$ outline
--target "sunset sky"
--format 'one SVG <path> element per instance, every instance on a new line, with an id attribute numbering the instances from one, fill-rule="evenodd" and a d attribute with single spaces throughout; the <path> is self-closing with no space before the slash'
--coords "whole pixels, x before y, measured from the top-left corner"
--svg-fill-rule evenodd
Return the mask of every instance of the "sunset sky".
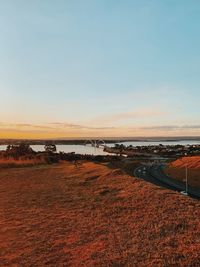
<path id="1" fill-rule="evenodd" d="M 47 0 L 0 0 L 0 138 L 53 138 L 97 136 L 108 137 L 128 136 L 200 136 L 200 14 L 200 0 L 194 0 L 145 0 Z"/>

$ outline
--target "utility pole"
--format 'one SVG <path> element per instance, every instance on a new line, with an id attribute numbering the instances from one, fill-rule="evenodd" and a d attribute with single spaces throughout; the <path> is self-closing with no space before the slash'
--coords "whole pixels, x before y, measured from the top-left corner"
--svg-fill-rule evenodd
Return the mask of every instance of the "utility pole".
<path id="1" fill-rule="evenodd" d="M 186 193 L 188 196 L 188 168 L 186 163 L 185 172 L 186 178 L 185 176 L 186 180 L 185 179 L 186 182 Z"/>
<path id="2" fill-rule="evenodd" d="M 181 191 L 181 194 L 188 196 L 188 166 L 186 162 L 185 169 L 185 191 Z"/>

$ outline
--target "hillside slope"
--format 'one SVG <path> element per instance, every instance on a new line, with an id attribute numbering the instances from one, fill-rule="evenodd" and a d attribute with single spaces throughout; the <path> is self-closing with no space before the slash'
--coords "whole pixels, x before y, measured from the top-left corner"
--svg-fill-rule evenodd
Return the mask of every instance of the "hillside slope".
<path id="1" fill-rule="evenodd" d="M 172 165 L 170 166 L 177 168 L 182 168 L 186 166 L 190 169 L 195 169 L 200 170 L 200 156 L 193 156 L 191 157 L 185 157 L 178 159 L 170 164 Z"/>
<path id="2" fill-rule="evenodd" d="M 200 202 L 172 191 L 154 186 L 141 180 L 125 175 L 120 169 L 111 169 L 104 165 L 86 162 L 80 168 L 76 168 L 70 163 L 59 164 L 52 166 L 41 166 L 29 168 L 7 169 L 0 170 L 0 258 L 1 266 L 71 266 L 76 267 L 85 266 L 89 267 L 96 266 L 178 266 L 200 266 Z"/>
<path id="3" fill-rule="evenodd" d="M 188 170 L 188 182 L 191 186 L 198 187 L 200 188 L 200 156 L 196 156 L 192 157 L 184 157 L 180 159 L 178 159 L 169 164 L 165 171 L 168 175 L 180 181 L 185 181 L 186 171 L 185 169 L 187 165 Z"/>

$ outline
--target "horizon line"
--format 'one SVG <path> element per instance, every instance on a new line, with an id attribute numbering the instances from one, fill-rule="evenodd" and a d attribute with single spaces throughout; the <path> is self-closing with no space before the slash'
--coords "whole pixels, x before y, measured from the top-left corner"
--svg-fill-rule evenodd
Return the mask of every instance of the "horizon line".
<path id="1" fill-rule="evenodd" d="M 79 137 L 69 137 L 45 138 L 0 138 L 0 141 L 5 140 L 39 140 L 50 140 L 63 141 L 72 140 L 70 141 L 76 140 L 99 139 L 111 140 L 124 139 L 128 140 L 145 139 L 159 139 L 157 138 L 164 139 L 175 139 L 173 138 L 180 139 L 200 139 L 200 136 L 194 136 L 196 135 L 188 136 L 183 136 L 175 135 L 173 136 L 140 136 L 130 137 L 126 136 L 110 137 L 97 136 Z"/>

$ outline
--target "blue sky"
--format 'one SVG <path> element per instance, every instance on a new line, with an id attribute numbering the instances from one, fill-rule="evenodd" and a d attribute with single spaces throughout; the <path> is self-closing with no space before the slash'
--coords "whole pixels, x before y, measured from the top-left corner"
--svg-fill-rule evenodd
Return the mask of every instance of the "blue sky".
<path id="1" fill-rule="evenodd" d="M 200 82 L 200 1 L 168 0 L 162 1 L 158 0 L 138 1 L 103 0 L 99 1 L 63 0 L 33 0 L 0 0 L 0 130 L 0 137 L 34 137 L 129 136 L 147 136 L 200 135 L 199 106 L 200 92 L 199 88 Z"/>

